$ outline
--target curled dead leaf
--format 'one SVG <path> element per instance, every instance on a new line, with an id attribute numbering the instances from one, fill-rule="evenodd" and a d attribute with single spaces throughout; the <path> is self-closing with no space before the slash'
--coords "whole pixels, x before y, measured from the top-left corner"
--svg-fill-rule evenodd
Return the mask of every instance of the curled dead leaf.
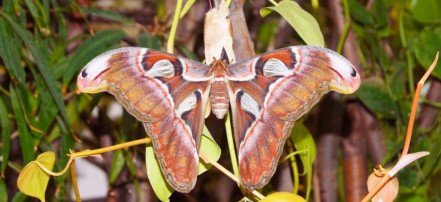
<path id="1" fill-rule="evenodd" d="M 372 199 L 373 202 L 381 201 L 384 202 L 389 202 L 393 201 L 396 197 L 398 193 L 399 187 L 399 183 L 397 178 L 395 177 L 394 177 L 386 183 L 383 187 Z M 368 189 L 369 191 L 373 190 L 376 185 L 381 181 L 382 177 L 375 172 L 374 172 L 370 174 L 370 175 L 367 182 Z"/>

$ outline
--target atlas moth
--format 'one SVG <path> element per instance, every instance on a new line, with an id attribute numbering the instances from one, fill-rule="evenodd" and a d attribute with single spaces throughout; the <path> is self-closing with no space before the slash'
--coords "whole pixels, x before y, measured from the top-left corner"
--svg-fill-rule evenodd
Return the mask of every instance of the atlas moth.
<path id="1" fill-rule="evenodd" d="M 312 46 L 293 46 L 265 53 L 237 63 L 228 64 L 228 56 L 224 52 L 222 57 L 211 64 L 207 65 L 178 56 L 147 48 L 133 47 L 120 48 L 103 53 L 88 63 L 79 74 L 77 84 L 80 92 L 93 93 L 106 91 L 114 95 L 129 113 L 141 121 L 148 135 L 152 140 L 155 153 L 166 181 L 178 192 L 190 192 L 195 185 L 198 172 L 198 153 L 202 129 L 206 112 L 211 110 L 221 120 L 231 107 L 235 141 L 238 154 L 240 181 L 242 186 L 249 190 L 260 188 L 267 184 L 274 173 L 286 140 L 290 133 L 295 121 L 310 110 L 326 92 L 333 91 L 346 94 L 355 92 L 360 84 L 360 76 L 352 64 L 344 57 L 329 49 Z"/>

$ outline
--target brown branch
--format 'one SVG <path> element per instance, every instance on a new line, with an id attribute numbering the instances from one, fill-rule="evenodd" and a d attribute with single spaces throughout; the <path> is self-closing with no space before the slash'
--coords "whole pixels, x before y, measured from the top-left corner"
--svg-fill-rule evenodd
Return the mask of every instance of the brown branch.
<path id="1" fill-rule="evenodd" d="M 360 107 L 360 114 L 362 121 L 364 134 L 366 138 L 368 150 L 367 151 L 369 154 L 372 161 L 373 165 L 380 165 L 383 160 L 383 159 L 387 153 L 387 150 L 385 140 L 378 122 L 373 114 L 369 113 L 364 107 Z"/>
<path id="2" fill-rule="evenodd" d="M 342 96 L 336 93 L 329 93 L 323 100 L 320 106 L 319 120 L 317 128 L 318 139 L 317 144 L 317 153 L 315 169 L 319 183 L 320 190 L 314 190 L 315 194 L 320 193 L 320 201 L 332 202 L 337 201 L 338 195 L 338 178 L 337 174 L 338 168 L 338 154 L 340 146 L 342 130 L 344 105 L 343 104 Z"/>
<path id="3" fill-rule="evenodd" d="M 357 52 L 356 37 L 356 36 L 352 29 L 350 28 L 345 42 L 343 46 L 342 54 L 350 61 L 360 70 L 361 62 L 361 61 Z M 328 0 L 329 8 L 331 13 L 333 14 L 331 19 L 335 26 L 335 30 L 337 31 L 339 38 L 343 33 L 345 25 L 345 20 L 343 12 L 343 9 L 340 0 Z M 334 47 L 330 47 L 334 49 L 336 48 Z"/>
<path id="4" fill-rule="evenodd" d="M 254 45 L 250 37 L 245 18 L 243 11 L 243 2 L 239 2 L 239 0 L 233 0 L 230 6 L 230 12 L 229 17 L 231 21 L 233 30 L 233 48 L 235 53 L 236 61 L 237 62 L 244 60 L 251 57 L 255 55 Z"/>
<path id="5" fill-rule="evenodd" d="M 341 137 L 335 134 L 330 133 L 328 134 L 323 134 L 318 141 L 317 146 L 317 154 L 315 166 L 315 172 L 317 176 L 316 180 L 320 182 L 318 184 L 319 189 L 314 189 L 314 196 L 319 195 L 319 200 L 323 202 L 336 202 L 338 197 L 338 168 L 338 149 L 341 141 Z"/>
<path id="6" fill-rule="evenodd" d="M 362 106 L 358 103 L 352 103 L 347 105 L 348 117 L 351 122 L 351 128 L 348 137 L 344 138 L 342 142 L 343 150 L 343 160 L 344 176 L 345 198 L 346 201 L 360 201 L 368 192 L 366 183 L 367 179 L 367 175 L 366 142 L 363 129 L 363 121 L 361 117 L 361 110 Z"/>

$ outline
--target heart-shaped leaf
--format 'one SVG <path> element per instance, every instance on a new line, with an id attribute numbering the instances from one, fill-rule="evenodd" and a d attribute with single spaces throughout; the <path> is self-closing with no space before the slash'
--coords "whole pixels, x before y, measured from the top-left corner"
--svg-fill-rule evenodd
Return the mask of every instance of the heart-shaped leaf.
<path id="1" fill-rule="evenodd" d="M 201 138 L 200 148 L 200 152 L 204 153 L 207 156 L 211 159 L 215 161 L 217 161 L 220 157 L 221 153 L 221 149 L 220 148 L 214 140 L 205 125 L 204 125 Z M 210 168 L 212 164 L 206 163 L 202 160 L 200 160 L 199 163 L 199 167 L 198 174 L 200 174 L 204 172 Z"/>
<path id="2" fill-rule="evenodd" d="M 38 164 L 42 165 L 49 170 L 52 170 L 53 166 L 55 162 L 55 154 L 52 152 L 46 152 L 39 155 L 36 160 L 29 163 L 20 173 L 17 182 L 18 187 L 21 192 L 27 195 L 35 197 L 39 199 L 44 202 L 45 200 L 45 193 L 49 179 L 49 174 L 42 170 Z"/>

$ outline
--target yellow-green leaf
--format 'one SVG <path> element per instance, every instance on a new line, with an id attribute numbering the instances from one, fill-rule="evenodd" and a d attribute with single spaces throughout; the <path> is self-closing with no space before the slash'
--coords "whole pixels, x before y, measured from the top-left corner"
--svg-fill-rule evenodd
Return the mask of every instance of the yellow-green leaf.
<path id="1" fill-rule="evenodd" d="M 272 194 L 271 194 L 264 198 L 261 202 L 306 202 L 306 200 L 300 196 L 292 193 L 286 192 L 277 192 Z"/>
<path id="2" fill-rule="evenodd" d="M 323 35 L 321 31 L 318 23 L 313 16 L 300 7 L 295 1 L 289 0 L 284 0 L 279 2 L 277 6 L 267 7 L 261 9 L 260 13 L 263 17 L 269 14 L 273 11 L 275 11 L 281 15 L 296 31 L 299 35 L 305 42 L 306 44 L 324 47 L 325 44 Z"/>
<path id="3" fill-rule="evenodd" d="M 315 143 L 311 134 L 304 124 L 298 121 L 294 126 L 291 133 L 290 137 L 296 147 L 297 151 L 307 151 L 300 153 L 300 157 L 307 176 L 306 189 L 306 199 L 309 199 L 310 191 L 312 183 L 312 166 L 315 159 L 316 154 L 316 150 Z"/>
<path id="4" fill-rule="evenodd" d="M 21 192 L 27 195 L 35 197 L 39 199 L 44 202 L 45 200 L 45 193 L 49 179 L 49 175 L 40 168 L 37 162 L 42 165 L 49 170 L 52 170 L 53 166 L 55 162 L 55 154 L 52 152 L 46 152 L 39 155 L 36 160 L 29 163 L 20 173 L 17 182 L 18 187 Z"/>
<path id="5" fill-rule="evenodd" d="M 153 147 L 150 143 L 150 145 L 146 147 L 146 161 L 147 175 L 151 185 L 157 197 L 162 201 L 167 201 L 170 196 L 173 192 L 174 191 L 172 187 L 167 183 L 164 177 L 159 164 L 156 158 L 153 148 Z"/>
<path id="6" fill-rule="evenodd" d="M 162 201 L 167 201 L 170 196 L 174 190 L 167 182 L 164 177 L 156 157 L 152 146 L 146 146 L 146 159 L 147 175 L 154 191 L 157 197 Z M 219 158 L 221 153 L 220 148 L 213 139 L 207 128 L 204 126 L 201 139 L 200 148 L 200 152 L 202 152 L 213 160 L 217 161 Z M 210 168 L 212 164 L 205 163 L 202 159 L 199 162 L 199 168 L 198 173 L 200 174 L 204 172 Z"/>
<path id="7" fill-rule="evenodd" d="M 4 179 L 0 177 L 0 201 L 8 201 L 8 195 L 6 186 L 3 180 Z"/>
<path id="8" fill-rule="evenodd" d="M 201 141 L 200 146 L 200 152 L 204 153 L 207 156 L 211 159 L 215 161 L 217 161 L 220 157 L 221 153 L 221 149 L 220 148 L 214 140 L 205 125 L 204 125 L 202 133 Z M 206 163 L 202 160 L 200 160 L 199 163 L 199 167 L 198 174 L 200 174 L 204 172 L 210 168 L 212 164 Z"/>

